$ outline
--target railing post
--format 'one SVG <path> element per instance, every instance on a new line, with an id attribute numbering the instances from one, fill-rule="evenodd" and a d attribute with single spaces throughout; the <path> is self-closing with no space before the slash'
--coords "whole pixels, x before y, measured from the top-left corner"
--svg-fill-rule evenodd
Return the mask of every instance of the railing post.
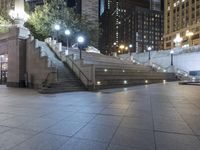
<path id="1" fill-rule="evenodd" d="M 93 65 L 92 68 L 92 79 L 93 89 L 97 88 L 96 87 L 96 83 L 95 72 L 95 65 Z"/>

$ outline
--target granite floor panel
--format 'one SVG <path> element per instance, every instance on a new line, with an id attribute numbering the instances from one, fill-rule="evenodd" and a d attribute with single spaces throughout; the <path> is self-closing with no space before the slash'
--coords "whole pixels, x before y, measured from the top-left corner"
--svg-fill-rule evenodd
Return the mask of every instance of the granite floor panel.
<path id="1" fill-rule="evenodd" d="M 98 92 L 78 92 L 42 95 L 33 90 L 29 89 L 8 88 L 4 86 L 0 85 L 0 150 L 200 150 L 200 86 L 192 86 L 180 85 L 176 82 L 163 84 L 155 84 L 125 88 L 111 89 L 102 90 Z"/>

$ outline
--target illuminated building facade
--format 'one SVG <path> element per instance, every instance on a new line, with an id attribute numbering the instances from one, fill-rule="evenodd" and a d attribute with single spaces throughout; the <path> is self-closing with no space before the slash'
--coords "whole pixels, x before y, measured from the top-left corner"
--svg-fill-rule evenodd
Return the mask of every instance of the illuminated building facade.
<path id="1" fill-rule="evenodd" d="M 165 22 L 164 29 L 164 47 L 165 49 L 169 49 L 174 48 L 176 44 L 175 41 L 176 36 L 179 35 L 182 39 L 180 46 L 186 47 L 194 45 L 199 45 L 200 43 L 200 0 L 165 0 L 165 19 L 164 24 Z"/>
<path id="2" fill-rule="evenodd" d="M 147 47 L 151 47 L 154 50 L 158 50 L 163 49 L 163 33 L 164 28 L 163 26 L 164 22 L 163 13 L 160 7 L 161 4 L 156 0 L 152 1 L 146 0 L 138 0 L 134 1 L 130 0 L 106 0 L 105 2 L 104 11 L 102 11 L 100 15 L 100 19 L 103 30 L 103 34 L 100 40 L 100 47 L 103 53 L 107 54 L 111 54 L 113 52 L 118 52 L 118 48 L 119 48 L 121 44 L 126 45 L 125 47 L 130 47 L 119 51 L 120 53 L 137 52 L 143 52 L 147 50 Z"/>

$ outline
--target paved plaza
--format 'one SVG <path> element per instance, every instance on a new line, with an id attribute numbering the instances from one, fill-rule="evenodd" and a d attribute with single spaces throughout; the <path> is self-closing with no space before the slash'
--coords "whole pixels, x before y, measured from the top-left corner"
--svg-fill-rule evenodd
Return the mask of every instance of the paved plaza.
<path id="1" fill-rule="evenodd" d="M 8 88 L 4 86 L 0 86 L 0 150 L 5 150 L 9 149 L 14 150 L 200 150 L 200 86 L 191 86 L 179 85 L 175 83 L 158 84 L 133 87 L 125 89 L 106 90 L 99 92 L 79 92 L 48 95 L 42 95 L 33 90 L 25 89 Z"/>

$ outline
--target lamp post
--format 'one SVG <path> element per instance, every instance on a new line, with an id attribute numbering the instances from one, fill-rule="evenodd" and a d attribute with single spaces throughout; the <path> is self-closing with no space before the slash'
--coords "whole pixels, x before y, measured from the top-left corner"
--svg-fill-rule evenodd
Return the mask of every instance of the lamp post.
<path id="1" fill-rule="evenodd" d="M 125 51 L 128 51 L 129 47 L 127 45 L 125 48 Z"/>
<path id="2" fill-rule="evenodd" d="M 133 45 L 131 44 L 129 44 L 129 52 L 131 57 L 131 50 L 133 47 Z"/>
<path id="3" fill-rule="evenodd" d="M 16 26 L 17 25 L 19 27 L 23 27 L 24 23 L 28 20 L 29 16 L 24 10 L 24 0 L 15 0 L 14 7 L 14 9 L 9 11 L 9 15 L 14 21 Z"/>
<path id="4" fill-rule="evenodd" d="M 80 61 L 82 58 L 82 54 L 83 44 L 85 41 L 84 37 L 83 36 L 79 36 L 77 39 L 78 45 L 78 47 L 80 51 Z"/>
<path id="5" fill-rule="evenodd" d="M 175 65 L 174 64 L 173 61 L 174 57 L 173 59 L 174 55 L 174 51 L 172 50 L 170 51 L 171 59 L 171 66 Z"/>
<path id="6" fill-rule="evenodd" d="M 54 28 L 56 31 L 56 39 L 58 42 L 58 33 L 60 29 L 60 25 L 59 24 L 55 24 L 54 27 Z"/>
<path id="7" fill-rule="evenodd" d="M 149 57 L 149 62 L 151 59 L 151 52 L 152 48 L 150 47 L 148 47 Z"/>
<path id="8" fill-rule="evenodd" d="M 122 51 L 122 54 L 125 47 L 125 45 L 121 44 L 119 47 L 121 51 L 120 52 Z M 119 52 L 119 51 L 118 50 L 118 52 Z"/>
<path id="9" fill-rule="evenodd" d="M 181 41 L 182 43 L 183 38 L 180 37 L 180 33 L 176 34 L 176 36 L 174 40 L 175 46 L 177 47 L 181 46 Z"/>
<path id="10" fill-rule="evenodd" d="M 3 61 L 4 55 L 2 55 L 1 54 L 0 59 L 1 65 L 0 63 L 1 69 L 0 67 L 1 71 L 1 85 L 3 82 Z"/>
<path id="11" fill-rule="evenodd" d="M 67 51 L 69 47 L 69 39 L 68 39 L 71 33 L 70 30 L 66 29 L 68 30 L 65 30 L 65 34 L 67 38 Z"/>
<path id="12" fill-rule="evenodd" d="M 194 33 L 188 30 L 186 32 L 186 37 L 188 37 L 188 44 L 190 47 L 190 42 L 192 47 L 191 37 L 195 34 Z"/>

